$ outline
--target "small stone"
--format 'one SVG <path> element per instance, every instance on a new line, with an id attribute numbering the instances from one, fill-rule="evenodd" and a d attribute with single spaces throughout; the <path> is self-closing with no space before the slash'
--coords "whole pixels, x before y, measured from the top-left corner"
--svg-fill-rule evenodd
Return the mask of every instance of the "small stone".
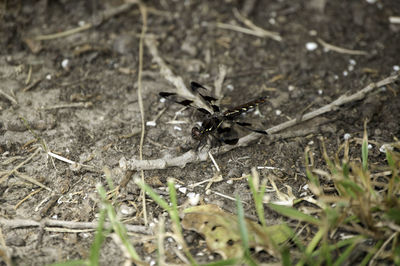
<path id="1" fill-rule="evenodd" d="M 313 51 L 317 49 L 318 48 L 318 44 L 314 42 L 307 42 L 306 45 L 306 49 L 309 51 Z"/>

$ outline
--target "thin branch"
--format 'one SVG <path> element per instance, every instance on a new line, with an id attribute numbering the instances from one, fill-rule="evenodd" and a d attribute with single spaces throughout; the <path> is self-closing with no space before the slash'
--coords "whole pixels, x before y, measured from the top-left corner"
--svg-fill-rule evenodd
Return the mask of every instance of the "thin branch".
<path id="1" fill-rule="evenodd" d="M 73 229 L 95 229 L 99 226 L 97 221 L 93 222 L 78 222 L 58 220 L 50 220 L 50 219 L 42 221 L 38 221 L 27 219 L 8 219 L 0 218 L 0 225 L 8 227 L 11 229 L 31 227 L 39 227 L 43 225 L 49 227 L 59 227 Z M 128 232 L 132 232 L 145 234 L 149 234 L 149 230 L 147 226 L 143 226 L 124 224 Z M 110 223 L 105 223 L 104 226 L 107 230 L 113 227 Z"/>
<path id="2" fill-rule="evenodd" d="M 311 132 L 307 130 L 303 130 L 276 135 L 276 133 L 293 126 L 321 115 L 330 111 L 337 110 L 339 106 L 365 98 L 366 95 L 375 89 L 392 83 L 399 78 L 399 74 L 395 74 L 384 79 L 376 83 L 372 83 L 363 89 L 351 95 L 343 95 L 336 100 L 314 111 L 308 113 L 297 119 L 293 119 L 273 127 L 266 130 L 267 133 L 272 134 L 266 137 L 272 140 L 290 138 L 297 136 L 302 136 L 307 135 Z M 177 157 L 164 157 L 159 159 L 149 160 L 138 160 L 134 158 L 130 159 L 127 163 L 128 169 L 133 170 L 137 170 L 142 169 L 146 170 L 157 169 L 163 169 L 169 167 L 179 167 L 183 168 L 187 163 L 199 162 L 207 160 L 207 151 L 202 150 L 197 152 L 193 150 L 191 150 Z M 225 145 L 219 149 L 219 155 L 238 147 L 246 146 L 262 137 L 263 135 L 256 133 L 252 133 L 239 139 L 238 145 Z"/>
<path id="3" fill-rule="evenodd" d="M 39 153 L 40 149 L 41 148 L 37 148 L 34 153 L 25 160 L 19 164 L 13 169 L 12 170 L 7 172 L 5 175 L 0 178 L 0 184 L 4 181 L 11 175 L 13 174 L 20 168 L 28 162 Z"/>
<path id="4" fill-rule="evenodd" d="M 324 47 L 329 50 L 344 54 L 357 55 L 368 55 L 368 52 L 360 50 L 352 50 L 344 48 L 343 48 L 329 44 L 322 40 L 323 39 L 318 38 L 318 42 Z"/>
<path id="5" fill-rule="evenodd" d="M 17 100 L 12 96 L 6 93 L 2 90 L 0 88 L 0 95 L 2 95 L 12 103 L 16 105 L 18 104 Z"/>
<path id="6" fill-rule="evenodd" d="M 233 10 L 234 16 L 248 27 L 253 30 L 260 33 L 264 37 L 268 37 L 280 42 L 281 40 L 282 42 L 282 37 L 276 32 L 268 31 L 256 25 L 250 20 L 241 14 L 240 13 L 235 7 Z"/>

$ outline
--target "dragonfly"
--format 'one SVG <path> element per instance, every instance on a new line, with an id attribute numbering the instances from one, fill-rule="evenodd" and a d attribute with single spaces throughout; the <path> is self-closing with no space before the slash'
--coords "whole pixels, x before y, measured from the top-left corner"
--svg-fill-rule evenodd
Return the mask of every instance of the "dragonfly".
<path id="1" fill-rule="evenodd" d="M 232 125 L 235 124 L 250 131 L 262 134 L 268 135 L 267 131 L 252 128 L 250 123 L 238 121 L 242 114 L 254 109 L 258 106 L 267 102 L 267 97 L 264 96 L 224 111 L 216 104 L 217 99 L 202 92 L 208 90 L 204 86 L 194 81 L 190 83 L 191 92 L 200 99 L 196 100 L 186 99 L 174 92 L 160 92 L 159 96 L 168 100 L 184 106 L 194 108 L 203 115 L 203 118 L 200 127 L 194 126 L 191 130 L 191 137 L 199 142 L 198 147 L 206 142 L 210 135 L 211 136 L 217 139 L 220 144 L 222 142 L 229 145 L 234 145 L 238 143 L 239 138 L 235 137 L 231 138 L 227 137 L 232 131 Z M 225 126 L 225 124 L 231 125 L 230 126 Z M 201 107 L 197 104 L 201 103 Z"/>

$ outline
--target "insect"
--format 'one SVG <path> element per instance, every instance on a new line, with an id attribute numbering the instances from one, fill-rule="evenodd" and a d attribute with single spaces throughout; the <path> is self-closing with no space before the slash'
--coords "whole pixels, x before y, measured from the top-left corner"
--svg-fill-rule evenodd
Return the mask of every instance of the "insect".
<path id="1" fill-rule="evenodd" d="M 222 112 L 220 111 L 220 107 L 213 103 L 218 100 L 211 96 L 205 95 L 199 91 L 201 90 L 207 90 L 203 85 L 193 81 L 190 83 L 191 89 L 194 94 L 199 96 L 198 99 L 188 100 L 190 99 L 180 99 L 180 97 L 177 93 L 169 92 L 160 92 L 159 95 L 164 98 L 172 101 L 181 105 L 195 108 L 204 115 L 204 119 L 203 119 L 200 127 L 196 126 L 192 128 L 191 133 L 192 138 L 199 141 L 199 146 L 205 142 L 209 136 L 215 137 L 220 142 L 231 145 L 235 145 L 240 140 L 236 137 L 232 138 L 225 137 L 232 131 L 231 127 L 225 127 L 224 124 L 236 124 L 248 130 L 262 134 L 269 134 L 264 131 L 251 128 L 251 123 L 235 121 L 240 117 L 240 115 L 267 101 L 267 97 L 261 97 L 254 100 Z M 219 135 L 217 138 L 216 133 Z"/>

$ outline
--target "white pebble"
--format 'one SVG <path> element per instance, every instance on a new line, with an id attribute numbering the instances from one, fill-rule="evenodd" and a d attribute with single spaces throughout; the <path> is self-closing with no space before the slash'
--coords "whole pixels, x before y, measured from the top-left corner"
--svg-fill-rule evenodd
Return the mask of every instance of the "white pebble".
<path id="1" fill-rule="evenodd" d="M 356 61 L 354 59 L 350 59 L 349 61 L 350 65 L 356 65 Z"/>
<path id="2" fill-rule="evenodd" d="M 322 89 L 318 89 L 318 94 L 321 95 L 323 94 L 323 90 Z"/>
<path id="3" fill-rule="evenodd" d="M 314 140 L 313 142 L 312 140 L 308 142 L 308 145 L 313 145 L 314 144 Z"/>
<path id="4" fill-rule="evenodd" d="M 372 149 L 373 146 L 370 144 L 368 144 L 368 149 Z"/>
<path id="5" fill-rule="evenodd" d="M 347 133 L 345 133 L 343 137 L 345 141 L 346 140 L 347 140 L 351 138 L 351 134 Z"/>
<path id="6" fill-rule="evenodd" d="M 199 204 L 200 200 L 200 194 L 195 193 L 191 192 L 187 194 L 187 195 L 189 199 L 189 204 L 193 206 L 195 206 Z M 190 197 L 189 195 L 190 193 Z"/>
<path id="7" fill-rule="evenodd" d="M 69 68 L 69 59 L 63 59 L 61 63 L 62 68 L 67 69 Z"/>
<path id="8" fill-rule="evenodd" d="M 233 180 L 231 179 L 230 179 L 225 182 L 228 184 L 233 184 Z"/>
<path id="9" fill-rule="evenodd" d="M 350 72 L 354 70 L 354 66 L 353 65 L 349 65 L 348 67 L 348 71 L 350 71 Z"/>
<path id="10" fill-rule="evenodd" d="M 288 91 L 293 91 L 295 88 L 295 86 L 291 85 L 288 86 Z"/>
<path id="11" fill-rule="evenodd" d="M 164 98 L 160 98 L 160 102 L 162 103 L 166 102 L 166 99 Z"/>
<path id="12" fill-rule="evenodd" d="M 337 80 L 339 79 L 339 76 L 338 75 L 334 75 L 334 79 Z"/>
<path id="13" fill-rule="evenodd" d="M 376 3 L 378 1 L 376 0 L 366 0 L 367 3 L 372 4 Z"/>
<path id="14" fill-rule="evenodd" d="M 313 51 L 317 49 L 318 48 L 318 44 L 314 42 L 309 42 L 307 43 L 306 44 L 306 49 L 309 51 Z"/>
<path id="15" fill-rule="evenodd" d="M 186 194 L 187 190 L 187 188 L 185 187 L 181 187 L 178 189 L 181 193 Z"/>
<path id="16" fill-rule="evenodd" d="M 58 219 L 58 215 L 56 214 L 52 216 L 52 219 Z"/>
<path id="17" fill-rule="evenodd" d="M 147 121 L 146 124 L 146 126 L 150 126 L 155 127 L 156 126 L 156 122 L 154 121 Z"/>
<path id="18" fill-rule="evenodd" d="M 127 161 L 125 157 L 121 157 L 121 159 L 119 161 L 119 167 L 125 170 L 127 169 Z"/>
<path id="19" fill-rule="evenodd" d="M 83 26 L 87 23 L 86 22 L 82 20 L 78 22 L 78 25 L 82 27 Z"/>
<path id="20" fill-rule="evenodd" d="M 282 114 L 282 111 L 280 110 L 276 110 L 275 113 L 277 116 L 278 116 Z"/>
<path id="21" fill-rule="evenodd" d="M 174 128 L 174 130 L 181 131 L 182 131 L 182 128 L 178 126 L 175 125 Z"/>
<path id="22" fill-rule="evenodd" d="M 394 65 L 393 68 L 394 71 L 399 71 L 400 70 L 400 66 L 398 65 Z"/>
<path id="23" fill-rule="evenodd" d="M 83 238 L 87 238 L 91 235 L 88 233 L 82 233 L 80 236 Z"/>
<path id="24" fill-rule="evenodd" d="M 232 84 L 228 84 L 226 87 L 229 91 L 233 91 L 234 90 L 234 86 Z"/>
<path id="25" fill-rule="evenodd" d="M 47 74 L 46 77 L 47 80 L 51 80 L 52 78 L 51 74 Z"/>
<path id="26" fill-rule="evenodd" d="M 347 71 L 343 71 L 343 76 L 347 76 L 348 74 L 348 72 Z"/>

